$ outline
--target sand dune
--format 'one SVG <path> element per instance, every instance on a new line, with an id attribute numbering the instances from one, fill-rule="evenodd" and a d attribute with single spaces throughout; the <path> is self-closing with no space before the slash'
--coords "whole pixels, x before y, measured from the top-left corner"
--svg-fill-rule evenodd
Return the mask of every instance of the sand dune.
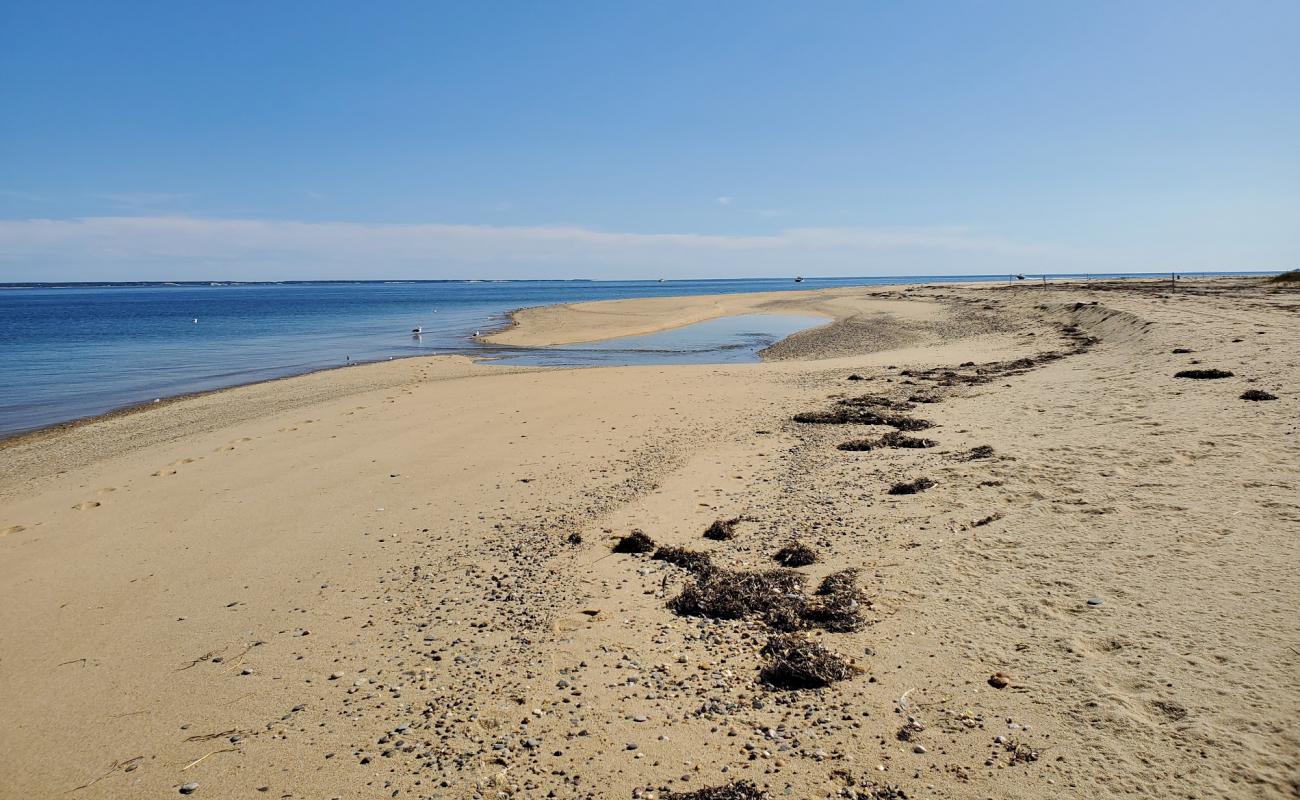
<path id="1" fill-rule="evenodd" d="M 414 359 L 310 375 L 197 397 L 0 444 L 0 797 L 110 798 L 172 795 L 192 783 L 195 797 L 664 797 L 742 780 L 775 797 L 981 797 L 1294 797 L 1298 787 L 1300 480 L 1298 293 L 1253 281 L 1187 283 L 1176 296 L 1151 284 L 925 287 L 638 301 L 524 311 L 498 341 L 536 345 L 648 332 L 728 313 L 823 313 L 831 323 L 774 346 L 765 364 L 557 370 L 505 369 L 448 358 Z M 675 598 L 707 573 L 610 547 L 636 528 L 660 545 L 701 552 L 739 588 L 794 542 L 816 554 L 779 600 L 736 593 L 738 619 L 683 615 Z M 764 684 L 790 677 L 791 642 L 844 667 L 825 688 L 783 689 Z M 826 576 L 855 568 L 858 595 L 812 594 Z M 853 599 L 850 623 L 830 622 L 828 596 Z M 1230 370 L 1232 377 L 1204 380 L 1173 377 L 1186 368 Z M 704 538 L 712 522 L 739 518 L 731 538 Z M 1241 400 L 1248 389 L 1266 390 L 1276 401 Z M 934 446 L 905 447 L 896 430 Z M 871 449 L 837 449 L 865 438 Z"/>

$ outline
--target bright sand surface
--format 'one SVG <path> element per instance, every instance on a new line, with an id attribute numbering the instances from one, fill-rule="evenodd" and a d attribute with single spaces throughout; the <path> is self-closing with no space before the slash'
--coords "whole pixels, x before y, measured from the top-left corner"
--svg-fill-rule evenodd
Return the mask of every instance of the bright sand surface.
<path id="1" fill-rule="evenodd" d="M 760 296 L 654 299 L 526 311 L 498 340 L 533 344 L 642 333 L 729 313 L 820 313 L 836 321 L 776 345 L 765 364 L 524 370 L 432 357 L 350 368 L 217 392 L 0 444 L 0 797 L 163 798 L 194 782 L 194 797 L 633 797 L 750 780 L 776 797 L 826 797 L 898 786 L 909 798 L 1294 797 L 1297 790 L 1300 632 L 1299 295 L 1252 280 L 1185 284 L 1174 297 L 1155 284 L 877 288 Z M 759 683 L 769 622 L 676 616 L 667 606 L 691 577 L 681 568 L 610 547 L 634 527 L 661 543 L 705 551 L 728 569 L 769 570 L 775 550 L 795 539 L 817 551 L 809 587 L 836 569 L 857 568 L 866 626 L 847 633 L 815 627 L 801 635 L 852 662 L 857 674 L 820 690 L 774 690 Z M 843 452 L 837 444 L 890 431 L 881 425 L 797 424 L 791 416 L 863 395 L 938 400 L 887 413 L 928 420 L 934 447 Z M 732 540 L 702 538 L 711 521 L 742 516 Z M 890 485 L 925 476 L 936 485 L 915 495 L 889 495 Z M 1221 381 L 1173 378 L 1188 367 L 1232 370 Z M 1276 401 L 1242 401 L 1245 389 L 1269 390 Z"/>

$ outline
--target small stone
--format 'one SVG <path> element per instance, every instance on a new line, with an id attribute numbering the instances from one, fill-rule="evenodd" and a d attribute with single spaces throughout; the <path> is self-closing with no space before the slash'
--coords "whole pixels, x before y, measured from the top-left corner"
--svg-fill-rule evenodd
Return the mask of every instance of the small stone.
<path id="1" fill-rule="evenodd" d="M 199 788 L 199 784 L 196 781 L 182 785 L 179 789 L 179 793 L 185 795 L 191 794 Z"/>
<path id="2" fill-rule="evenodd" d="M 648 718 L 644 715 L 637 715 L 633 717 L 633 721 L 638 723 L 642 722 L 646 722 Z"/>
<path id="3" fill-rule="evenodd" d="M 336 680 L 340 679 L 344 677 L 344 673 L 338 671 L 330 673 L 329 680 Z"/>
<path id="4" fill-rule="evenodd" d="M 635 743 L 626 743 L 626 750 L 633 751 L 638 749 L 639 745 Z"/>
<path id="5" fill-rule="evenodd" d="M 565 679 L 561 679 L 557 681 L 556 686 L 561 689 L 570 687 L 569 681 Z"/>
<path id="6" fill-rule="evenodd" d="M 1086 600 L 1086 604 L 1090 606 L 1099 606 L 1103 604 L 1103 599 L 1094 597 Z"/>
<path id="7" fill-rule="evenodd" d="M 920 744 L 916 744 L 913 748 L 913 752 L 919 754 L 924 754 L 927 752 L 927 748 Z"/>
<path id="8" fill-rule="evenodd" d="M 1006 688 L 1010 682 L 1010 676 L 1002 672 L 996 672 L 988 678 L 988 684 L 994 688 L 1001 689 Z"/>

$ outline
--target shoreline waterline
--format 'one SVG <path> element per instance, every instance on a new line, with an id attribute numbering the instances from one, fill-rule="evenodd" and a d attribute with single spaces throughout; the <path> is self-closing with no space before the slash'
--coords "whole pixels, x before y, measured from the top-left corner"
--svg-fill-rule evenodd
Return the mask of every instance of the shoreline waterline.
<path id="1" fill-rule="evenodd" d="M 544 309 L 629 300 L 677 301 L 691 297 L 724 304 L 762 292 L 777 298 L 792 298 L 822 289 L 875 288 L 928 285 L 990 284 L 1006 280 L 1002 275 L 916 278 L 811 279 L 797 286 L 785 281 L 559 282 L 454 283 L 440 282 L 369 282 L 164 286 L 55 285 L 35 287 L 0 294 L 11 327 L 0 346 L 6 353 L 0 364 L 0 442 L 113 414 L 130 413 L 183 398 L 341 367 L 429 355 L 460 355 L 482 359 L 534 358 L 531 347 L 647 334 L 744 312 L 741 308 L 604 331 L 563 342 L 500 342 L 513 336 L 520 318 Z M 404 318 L 423 316 L 428 328 L 419 336 L 400 333 Z M 356 294 L 380 294 L 381 304 L 356 308 Z M 209 315 L 191 309 L 215 296 L 217 305 Z M 518 303 L 541 292 L 537 299 L 567 301 L 577 291 L 577 302 Z M 584 353 L 573 365 L 599 365 L 599 356 Z M 492 305 L 501 290 L 516 301 L 509 305 Z M 105 303 L 127 309 L 115 317 L 105 317 Z M 71 334 L 64 323 L 69 316 L 79 320 Z M 547 358 L 547 366 L 563 366 L 560 358 Z M 761 313 L 780 313 L 778 309 L 750 308 Z M 468 296 L 438 294 L 449 288 Z M 433 300 L 448 305 L 429 311 Z M 413 286 L 422 287 L 412 296 L 403 295 Z M 697 287 L 698 294 L 679 293 Z M 250 311 L 241 306 L 261 303 Z"/>

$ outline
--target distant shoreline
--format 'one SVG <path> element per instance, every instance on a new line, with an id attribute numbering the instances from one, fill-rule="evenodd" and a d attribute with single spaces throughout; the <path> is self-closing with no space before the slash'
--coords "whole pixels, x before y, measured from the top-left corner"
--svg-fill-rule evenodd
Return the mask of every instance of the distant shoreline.
<path id="1" fill-rule="evenodd" d="M 486 279 L 453 278 L 445 279 L 392 279 L 300 279 L 255 281 L 224 279 L 178 281 L 86 281 L 8 282 L 0 283 L 0 290 L 43 288 L 191 288 L 244 286 L 359 285 L 518 283 L 562 284 L 567 283 L 637 283 L 657 281 L 653 278 L 624 279 L 564 278 L 552 279 L 532 278 Z M 928 282 L 986 282 L 1007 278 L 1008 274 L 991 273 L 968 275 L 943 275 L 827 276 L 806 276 L 806 280 L 842 280 Z M 1065 280 L 1082 278 L 1111 279 L 1129 279 L 1156 278 L 1171 274 L 1167 272 L 1080 273 L 1022 273 L 1029 279 Z M 1188 278 L 1267 276 L 1280 274 L 1287 269 L 1267 270 L 1176 272 Z M 792 281 L 791 276 L 746 276 L 723 278 L 706 277 L 665 279 L 663 283 L 680 283 L 700 281 Z"/>
<path id="2" fill-rule="evenodd" d="M 804 304 L 800 298 L 826 292 L 850 292 L 864 288 L 878 290 L 903 286 L 925 286 L 925 283 L 881 283 L 831 289 L 799 289 L 794 286 L 765 292 L 720 293 L 627 298 L 580 303 L 521 306 L 502 314 L 500 324 L 490 328 L 461 352 L 448 351 L 435 354 L 399 354 L 328 365 L 192 391 L 158 394 L 156 398 L 129 402 L 95 413 L 80 415 L 29 428 L 0 433 L 0 450 L 18 443 L 115 417 L 136 414 L 187 399 L 344 368 L 408 359 L 466 356 L 475 359 L 492 358 L 492 352 L 473 352 L 475 345 L 493 345 L 520 348 L 538 348 L 602 340 L 664 331 L 720 317 L 748 313 L 785 313 Z M 11 284 L 0 288 L 139 288 L 165 285 L 148 282 L 115 284 Z M 369 281 L 274 281 L 239 285 L 364 285 L 391 284 L 395 281 L 373 280 Z M 1003 276 L 954 276 L 935 279 L 945 285 L 986 285 L 1005 280 Z M 618 310 L 596 325 L 582 325 L 578 318 L 594 307 Z M 1277 273 L 1239 273 L 1186 274 L 1189 280 L 1273 275 Z M 1129 272 L 1122 279 L 1159 281 L 1164 273 L 1145 274 L 1145 278 Z M 462 280 L 399 281 L 403 283 L 462 284 Z M 552 281 L 509 281 L 527 283 L 597 283 L 583 280 L 556 280 Z M 657 314 L 664 307 L 686 309 L 676 316 Z M 173 285 L 207 289 L 209 282 L 177 283 Z M 1051 283 L 1071 282 L 1069 277 L 1049 279 Z M 837 319 L 833 311 L 824 313 L 832 322 Z M 479 281 L 483 283 L 498 283 L 506 281 Z"/>

